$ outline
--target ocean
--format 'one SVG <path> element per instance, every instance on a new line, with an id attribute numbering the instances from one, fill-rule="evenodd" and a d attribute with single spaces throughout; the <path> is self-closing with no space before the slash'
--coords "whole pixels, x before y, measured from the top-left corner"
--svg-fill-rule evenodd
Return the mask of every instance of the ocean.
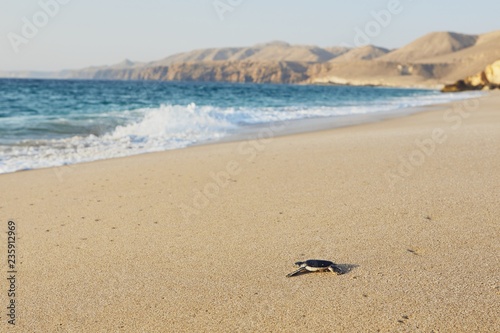
<path id="1" fill-rule="evenodd" d="M 212 142 L 233 136 L 249 127 L 280 121 L 297 121 L 314 118 L 341 119 L 346 116 L 373 114 L 439 103 L 476 96 L 478 93 L 443 94 L 434 90 L 400 89 L 369 87 L 248 84 L 160 82 L 148 81 L 107 81 L 0 79 L 0 173 L 4 173 L 84 162 L 182 148 L 208 141 Z"/>

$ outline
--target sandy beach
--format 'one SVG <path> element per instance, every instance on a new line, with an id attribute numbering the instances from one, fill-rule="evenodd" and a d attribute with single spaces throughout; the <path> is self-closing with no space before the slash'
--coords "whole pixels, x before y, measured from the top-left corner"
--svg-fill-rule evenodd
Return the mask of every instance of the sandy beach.
<path id="1" fill-rule="evenodd" d="M 256 140 L 213 144 L 184 149 L 62 167 L 0 175 L 1 262 L 0 330 L 23 332 L 431 332 L 499 332 L 500 323 L 500 94 L 492 93 L 479 99 L 445 105 L 409 116 L 349 127 L 276 137 L 283 124 L 261 129 Z M 7 221 L 16 222 L 17 237 L 16 326 L 7 325 Z M 341 265 L 346 274 L 312 273 L 286 279 L 296 261 L 313 258 L 331 260 Z"/>

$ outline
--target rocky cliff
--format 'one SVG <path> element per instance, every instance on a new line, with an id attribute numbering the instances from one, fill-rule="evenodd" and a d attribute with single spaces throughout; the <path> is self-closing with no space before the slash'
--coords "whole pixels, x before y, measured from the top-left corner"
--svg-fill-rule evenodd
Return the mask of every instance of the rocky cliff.
<path id="1" fill-rule="evenodd" d="M 308 67 L 308 63 L 288 62 L 285 61 L 275 62 L 231 61 L 233 62 L 201 62 L 179 63 L 168 66 L 141 68 L 124 69 L 118 70 L 114 69 L 110 70 L 106 69 L 100 70 L 95 73 L 94 79 L 146 80 L 177 81 L 223 82 L 258 83 L 300 83 L 306 81 L 309 77 L 307 73 Z"/>

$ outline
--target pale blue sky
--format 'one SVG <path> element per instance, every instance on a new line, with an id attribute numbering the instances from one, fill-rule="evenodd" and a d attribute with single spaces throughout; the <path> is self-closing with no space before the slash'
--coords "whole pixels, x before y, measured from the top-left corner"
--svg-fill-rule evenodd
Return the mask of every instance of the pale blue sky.
<path id="1" fill-rule="evenodd" d="M 354 44 L 356 27 L 363 29 L 374 19 L 369 13 L 386 9 L 392 0 L 360 0 L 356 1 L 330 0 L 134 0 L 0 0 L 0 70 L 51 70 L 117 63 L 127 58 L 137 61 L 148 61 L 160 59 L 168 55 L 199 48 L 230 46 L 246 46 L 276 40 L 281 40 L 296 44 L 312 44 L 322 46 L 331 46 L 343 44 Z M 453 31 L 473 34 L 487 32 L 500 29 L 500 0 L 463 1 L 459 0 L 399 0 L 402 12 L 392 17 L 387 27 L 381 27 L 377 35 L 369 38 L 372 44 L 392 48 L 399 47 L 431 31 Z M 12 48 L 13 33 L 23 38 L 23 16 L 32 22 L 34 14 L 42 26 L 34 36 L 30 36 L 21 43 L 16 37 L 18 53 Z M 40 2 L 48 3 L 53 1 L 66 2 L 52 18 L 41 13 Z M 224 15 L 225 20 L 221 21 L 213 5 L 217 3 L 238 4 Z"/>

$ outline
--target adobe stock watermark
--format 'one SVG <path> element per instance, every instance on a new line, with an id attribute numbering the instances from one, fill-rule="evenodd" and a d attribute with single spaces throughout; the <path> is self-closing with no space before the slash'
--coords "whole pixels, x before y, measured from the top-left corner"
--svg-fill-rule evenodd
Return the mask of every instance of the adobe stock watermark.
<path id="1" fill-rule="evenodd" d="M 439 146 L 444 144 L 448 140 L 448 136 L 447 132 L 457 130 L 462 126 L 464 119 L 471 117 L 471 112 L 479 108 L 479 99 L 468 99 L 458 103 L 454 103 L 451 109 L 447 109 L 443 114 L 443 120 L 447 127 L 437 127 L 433 129 L 429 137 L 422 139 L 416 139 L 414 149 L 407 154 L 399 156 L 399 163 L 396 168 L 385 173 L 385 177 L 388 182 L 390 187 L 394 188 L 397 183 L 403 181 L 407 178 L 412 176 L 436 151 Z"/>
<path id="2" fill-rule="evenodd" d="M 62 165 L 64 166 L 60 166 L 52 168 L 53 171 L 55 175 L 60 183 L 63 183 L 65 179 L 65 175 L 72 173 L 75 171 L 75 166 L 73 165 Z"/>
<path id="3" fill-rule="evenodd" d="M 404 10 L 404 6 L 400 0 L 389 0 L 386 5 L 386 8 L 378 11 L 374 10 L 370 11 L 370 16 L 374 19 L 365 23 L 361 29 L 359 26 L 354 27 L 354 32 L 355 34 L 353 40 L 354 45 L 347 43 L 341 43 L 340 46 L 352 48 L 364 46 L 372 44 L 372 40 L 380 35 L 386 27 L 387 28 L 393 21 L 394 17 L 400 15 Z M 414 0 L 406 0 L 406 2 L 410 2 Z"/>
<path id="4" fill-rule="evenodd" d="M 245 166 L 255 161 L 259 154 L 263 152 L 269 144 L 273 142 L 275 136 L 286 128 L 285 122 L 275 122 L 264 128 L 260 129 L 256 135 L 251 139 L 240 143 L 236 148 L 236 152 L 239 156 L 244 157 L 243 163 L 233 159 L 226 163 L 224 170 L 217 172 L 210 172 L 209 176 L 211 180 L 205 184 L 202 188 L 194 188 L 192 202 L 189 204 L 181 204 L 179 207 L 186 222 L 190 221 L 191 217 L 200 215 L 202 210 L 206 208 L 210 205 L 211 201 L 217 199 L 220 195 L 223 189 L 227 188 L 232 181 L 233 177 L 237 176 L 243 172 Z"/>
<path id="5" fill-rule="evenodd" d="M 223 21 L 225 20 L 225 16 L 227 13 L 231 13 L 245 1 L 246 0 L 214 0 L 213 2 L 213 6 L 220 20 Z"/>
<path id="6" fill-rule="evenodd" d="M 61 9 L 61 6 L 68 4 L 71 0 L 40 0 L 38 3 L 40 9 L 37 11 L 29 18 L 25 16 L 21 18 L 22 26 L 19 34 L 15 32 L 8 32 L 7 37 L 13 50 L 16 54 L 20 52 L 20 46 L 28 44 L 30 40 L 34 39 L 39 34 L 40 30 L 47 26 L 51 19 L 58 15 Z"/>

